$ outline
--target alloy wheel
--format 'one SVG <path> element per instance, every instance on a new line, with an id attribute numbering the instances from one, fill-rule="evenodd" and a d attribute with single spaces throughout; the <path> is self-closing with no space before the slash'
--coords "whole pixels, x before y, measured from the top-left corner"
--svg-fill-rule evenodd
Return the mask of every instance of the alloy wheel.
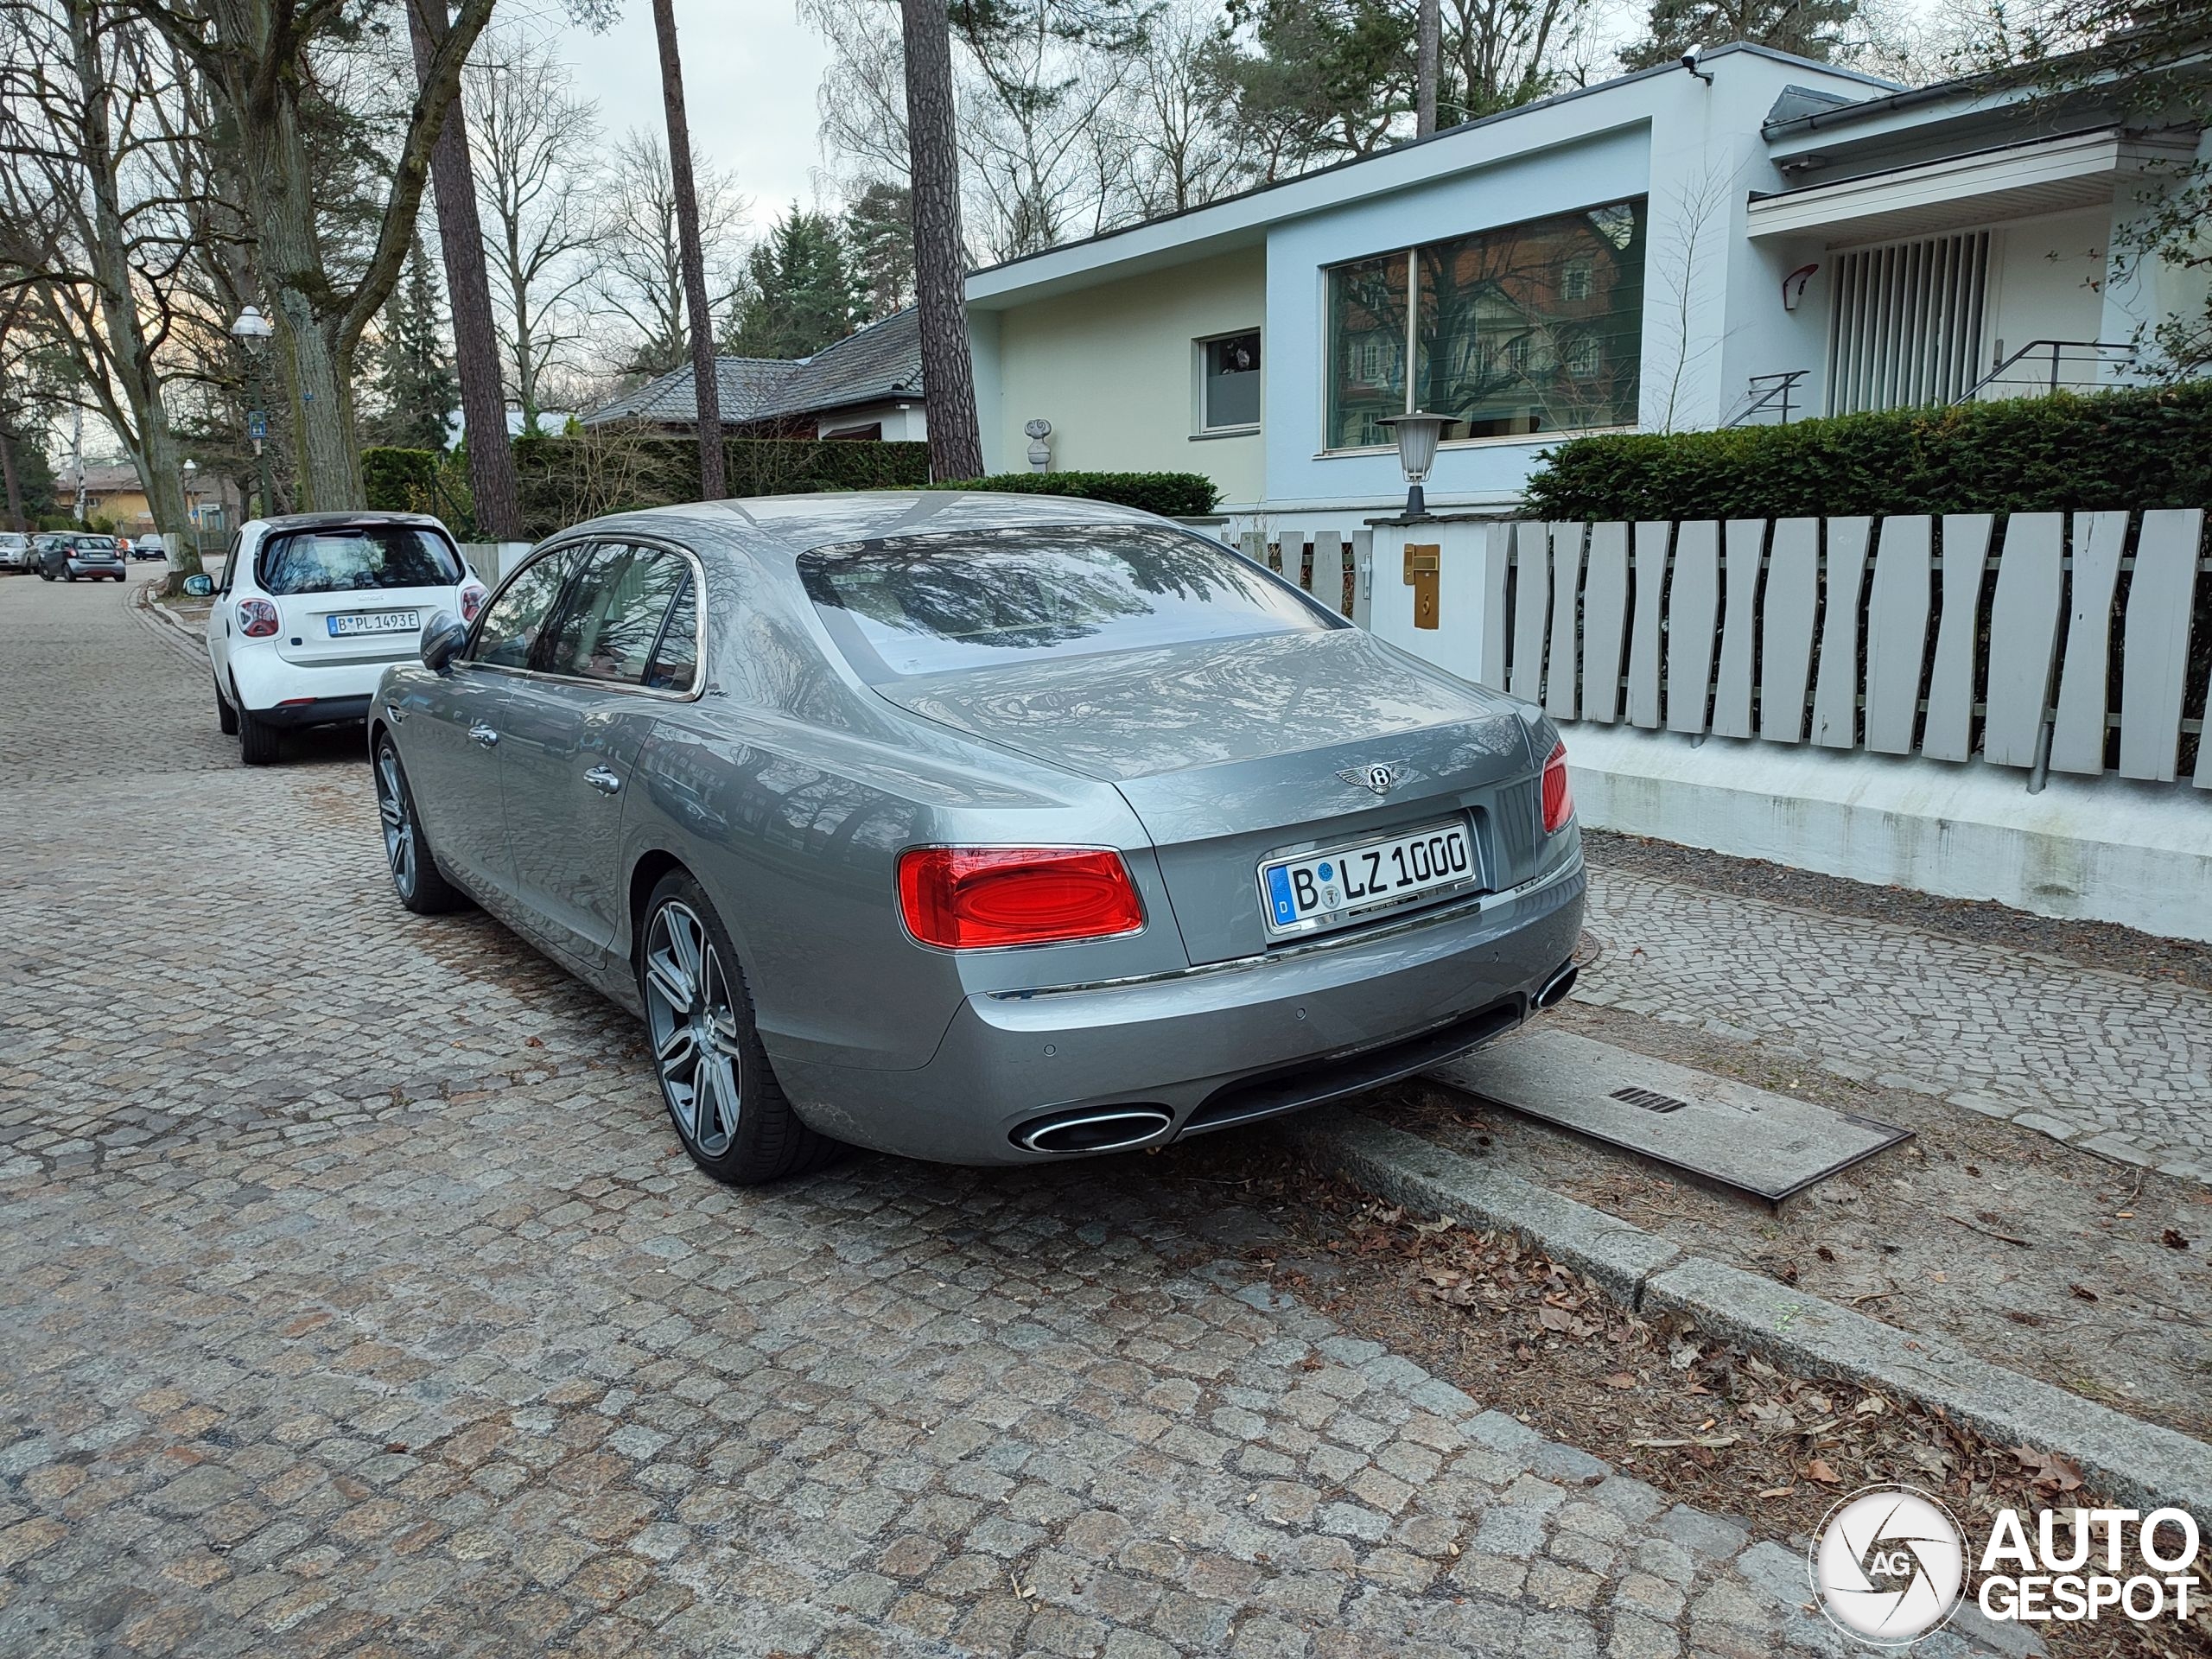
<path id="1" fill-rule="evenodd" d="M 653 912 L 646 932 L 643 984 L 652 1046 L 669 1105 L 681 1133 L 699 1154 L 714 1158 L 728 1149 L 737 1133 L 741 1101 L 740 1030 L 725 967 L 702 918 L 687 904 L 671 899 Z"/>
<path id="2" fill-rule="evenodd" d="M 397 755 L 387 743 L 378 752 L 376 768 L 376 793 L 388 862 L 394 882 L 403 899 L 413 896 L 417 880 L 419 849 L 409 800 L 401 779 Z"/>

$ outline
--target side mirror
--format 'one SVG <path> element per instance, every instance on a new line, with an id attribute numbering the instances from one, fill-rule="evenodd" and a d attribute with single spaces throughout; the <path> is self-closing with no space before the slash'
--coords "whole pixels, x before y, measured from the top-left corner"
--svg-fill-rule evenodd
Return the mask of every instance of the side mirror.
<path id="1" fill-rule="evenodd" d="M 209 597 L 214 593 L 214 582 L 212 577 L 201 572 L 187 576 L 181 586 L 183 594 L 194 597 Z"/>
<path id="2" fill-rule="evenodd" d="M 419 649 L 422 663 L 434 672 L 444 674 L 468 639 L 468 626 L 448 611 L 441 610 L 434 613 L 423 627 Z"/>

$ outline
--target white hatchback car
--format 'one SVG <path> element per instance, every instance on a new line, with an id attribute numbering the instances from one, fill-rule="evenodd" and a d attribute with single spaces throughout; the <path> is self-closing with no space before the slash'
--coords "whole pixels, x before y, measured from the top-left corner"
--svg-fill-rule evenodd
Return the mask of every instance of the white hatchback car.
<path id="1" fill-rule="evenodd" d="M 472 621 L 488 591 L 472 574 L 448 529 L 434 516 L 363 512 L 283 515 L 247 523 L 232 537 L 207 626 L 220 729 L 238 737 L 245 765 L 274 762 L 282 731 L 364 719 L 385 667 L 416 656 L 423 624 L 440 610 Z"/>

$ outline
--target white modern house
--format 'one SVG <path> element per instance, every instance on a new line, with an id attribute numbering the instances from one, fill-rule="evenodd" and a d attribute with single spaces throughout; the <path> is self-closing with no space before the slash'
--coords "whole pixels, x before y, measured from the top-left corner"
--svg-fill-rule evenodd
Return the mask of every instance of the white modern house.
<path id="1" fill-rule="evenodd" d="M 2133 268 L 2113 251 L 2115 235 L 2206 146 L 2193 125 L 2140 130 L 2089 96 L 2028 111 L 2018 95 L 1969 81 L 1915 90 L 1759 48 L 1735 45 L 1467 124 L 1386 153 L 976 272 L 967 288 L 987 464 L 995 472 L 1030 465 L 1033 423 L 1048 423 L 1051 467 L 1204 471 L 1239 522 L 1351 525 L 1403 499 L 1403 481 L 1382 416 L 1418 409 L 1454 416 L 1427 486 L 1431 508 L 1481 511 L 1513 505 L 1542 447 L 1578 431 L 1693 429 L 2124 382 L 2150 367 L 2151 331 L 2168 314 L 2202 302 L 2202 275 Z"/>

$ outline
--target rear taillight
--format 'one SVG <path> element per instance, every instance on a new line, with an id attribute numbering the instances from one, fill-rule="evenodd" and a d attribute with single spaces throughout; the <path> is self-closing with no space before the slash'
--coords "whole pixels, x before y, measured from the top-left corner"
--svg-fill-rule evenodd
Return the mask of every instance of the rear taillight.
<path id="1" fill-rule="evenodd" d="M 1122 855 L 1111 850 L 1067 849 L 975 849 L 926 848 L 909 850 L 899 860 L 898 887 L 902 914 L 909 931 L 923 944 L 954 950 L 1064 942 L 1137 932 L 1145 922 L 1141 900 Z"/>
<path id="2" fill-rule="evenodd" d="M 487 594 L 487 590 L 480 583 L 472 581 L 462 587 L 459 595 L 462 621 L 472 623 L 480 610 Z"/>
<path id="3" fill-rule="evenodd" d="M 1566 750 L 1563 741 L 1559 741 L 1545 763 L 1541 781 L 1541 799 L 1544 830 L 1548 834 L 1555 833 L 1565 826 L 1573 816 L 1574 807 L 1568 778 Z"/>
<path id="4" fill-rule="evenodd" d="M 238 604 L 238 617 L 240 632 L 248 638 L 264 638 L 275 635 L 279 631 L 280 620 L 276 608 L 271 601 L 260 598 L 249 598 Z"/>

